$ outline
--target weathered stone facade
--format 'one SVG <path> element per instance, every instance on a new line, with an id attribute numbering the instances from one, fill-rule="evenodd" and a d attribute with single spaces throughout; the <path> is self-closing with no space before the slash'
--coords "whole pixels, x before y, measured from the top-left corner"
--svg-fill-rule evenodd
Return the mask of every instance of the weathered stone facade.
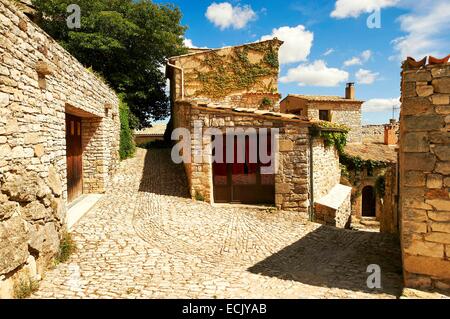
<path id="1" fill-rule="evenodd" d="M 287 113 L 298 114 L 312 120 L 320 120 L 319 111 L 323 110 L 329 112 L 329 121 L 347 126 L 350 130 L 348 137 L 348 143 L 362 143 L 361 114 L 361 108 L 362 102 L 354 99 L 346 98 L 335 96 L 318 96 L 296 95 L 289 95 L 280 102 L 280 112 Z"/>
<path id="2" fill-rule="evenodd" d="M 321 138 L 313 138 L 310 132 L 311 122 L 299 116 L 277 113 L 279 95 L 277 91 L 278 73 L 278 48 L 282 43 L 276 39 L 253 44 L 217 50 L 195 52 L 194 54 L 171 58 L 167 74 L 171 81 L 172 118 L 174 128 L 187 128 L 190 132 L 192 149 L 191 162 L 185 164 L 192 198 L 200 198 L 211 203 L 215 202 L 214 196 L 211 136 L 203 134 L 208 128 L 215 128 L 224 135 L 227 128 L 252 129 L 270 129 L 275 128 L 279 130 L 278 149 L 275 149 L 278 166 L 275 176 L 274 204 L 278 209 L 291 210 L 306 214 L 311 213 L 311 200 L 324 197 L 340 180 L 340 171 L 338 154 L 334 147 L 325 147 Z M 242 58 L 247 59 L 246 69 L 231 72 L 247 72 L 251 74 L 253 69 L 271 69 L 266 75 L 264 71 L 260 78 L 252 79 L 252 86 L 240 87 L 241 79 L 236 77 L 237 84 L 233 83 L 233 76 L 230 76 L 230 82 L 225 81 L 226 90 L 217 92 L 203 89 L 207 86 L 215 87 L 215 72 L 223 72 L 219 59 L 226 65 L 231 61 L 239 66 Z M 206 150 L 206 158 L 203 162 L 194 160 L 200 150 Z M 218 59 L 214 65 L 204 63 L 211 59 Z M 350 199 L 346 210 L 350 211 Z M 311 154 L 314 159 L 311 163 Z"/>
<path id="3" fill-rule="evenodd" d="M 66 113 L 82 117 L 83 179 L 83 193 L 104 192 L 118 163 L 119 127 L 118 100 L 114 92 L 92 73 L 87 71 L 81 64 L 23 14 L 11 1 L 0 0 L 0 283 L 0 297 L 12 297 L 14 284 L 24 278 L 38 279 L 58 251 L 60 238 L 65 229 L 67 194 L 66 140 Z"/>
<path id="4" fill-rule="evenodd" d="M 283 42 L 275 39 L 267 41 L 220 49 L 195 51 L 191 53 L 169 59 L 168 76 L 171 80 L 171 92 L 172 101 L 188 99 L 202 103 L 210 103 L 219 102 L 222 107 L 249 107 L 268 110 L 277 110 L 279 106 L 280 95 L 278 91 L 278 51 Z"/>
<path id="5" fill-rule="evenodd" d="M 450 290 L 450 200 L 449 196 L 450 174 L 450 63 L 425 66 L 420 69 L 404 69 L 402 73 L 402 101 L 400 123 L 400 160 L 399 164 L 400 176 L 401 241 L 402 245 L 405 285 L 409 287 L 436 288 Z"/>

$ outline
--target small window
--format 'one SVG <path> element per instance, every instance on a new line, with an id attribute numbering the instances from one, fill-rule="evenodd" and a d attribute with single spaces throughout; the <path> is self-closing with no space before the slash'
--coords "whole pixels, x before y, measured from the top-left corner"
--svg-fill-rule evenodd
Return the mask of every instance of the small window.
<path id="1" fill-rule="evenodd" d="M 325 121 L 330 121 L 330 111 L 328 110 L 319 110 L 319 119 Z"/>

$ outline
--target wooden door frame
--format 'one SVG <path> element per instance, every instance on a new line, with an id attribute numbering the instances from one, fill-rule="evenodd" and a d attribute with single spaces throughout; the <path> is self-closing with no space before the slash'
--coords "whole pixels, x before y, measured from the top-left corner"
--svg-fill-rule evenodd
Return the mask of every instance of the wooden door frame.
<path id="1" fill-rule="evenodd" d="M 74 201 L 78 198 L 83 194 L 83 168 L 84 170 L 83 163 L 83 141 L 82 137 L 83 133 L 82 117 L 77 116 L 69 113 L 65 113 L 65 122 L 66 136 L 65 134 L 66 142 L 66 171 L 67 193 L 67 202 L 70 203 Z M 75 136 L 77 136 L 77 125 L 79 122 L 80 128 L 79 141 L 79 145 L 81 154 L 79 155 L 81 158 L 79 162 L 80 166 L 80 182 L 79 180 L 80 185 L 79 194 L 75 195 L 76 197 L 71 198 L 71 195 L 69 187 L 73 184 L 69 182 L 69 168 L 68 161 L 69 157 L 68 150 L 69 152 L 68 143 L 70 132 L 68 126 L 68 124 L 72 119 L 75 123 L 74 128 L 75 132 Z"/>

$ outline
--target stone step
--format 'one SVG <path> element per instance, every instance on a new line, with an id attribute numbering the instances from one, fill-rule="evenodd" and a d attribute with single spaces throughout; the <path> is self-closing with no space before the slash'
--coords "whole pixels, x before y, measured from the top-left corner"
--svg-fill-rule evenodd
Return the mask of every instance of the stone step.
<path id="1" fill-rule="evenodd" d="M 368 227 L 378 227 L 380 226 L 380 222 L 374 219 L 368 219 L 364 218 L 360 220 L 360 224 L 361 224 Z"/>

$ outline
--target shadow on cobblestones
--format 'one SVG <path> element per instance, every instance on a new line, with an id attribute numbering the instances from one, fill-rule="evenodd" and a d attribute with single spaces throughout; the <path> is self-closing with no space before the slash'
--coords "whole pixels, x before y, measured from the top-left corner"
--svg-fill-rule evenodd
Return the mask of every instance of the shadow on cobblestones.
<path id="1" fill-rule="evenodd" d="M 369 232 L 344 230 L 326 226 L 321 226 L 298 241 L 249 268 L 248 270 L 253 273 L 285 280 L 297 281 L 305 284 L 322 287 L 346 289 L 373 294 L 386 293 L 397 297 L 401 295 L 402 285 L 402 275 L 400 245 L 397 237 L 385 234 Z M 369 275 L 366 267 L 371 264 L 378 264 L 381 269 L 381 289 L 369 289 L 366 282 Z"/>
<path id="2" fill-rule="evenodd" d="M 150 149 L 146 152 L 142 178 L 139 187 L 139 191 L 142 192 L 185 198 L 189 198 L 188 185 L 186 175 L 182 164 L 178 165 L 173 163 L 170 155 L 171 151 L 170 149 Z"/>

